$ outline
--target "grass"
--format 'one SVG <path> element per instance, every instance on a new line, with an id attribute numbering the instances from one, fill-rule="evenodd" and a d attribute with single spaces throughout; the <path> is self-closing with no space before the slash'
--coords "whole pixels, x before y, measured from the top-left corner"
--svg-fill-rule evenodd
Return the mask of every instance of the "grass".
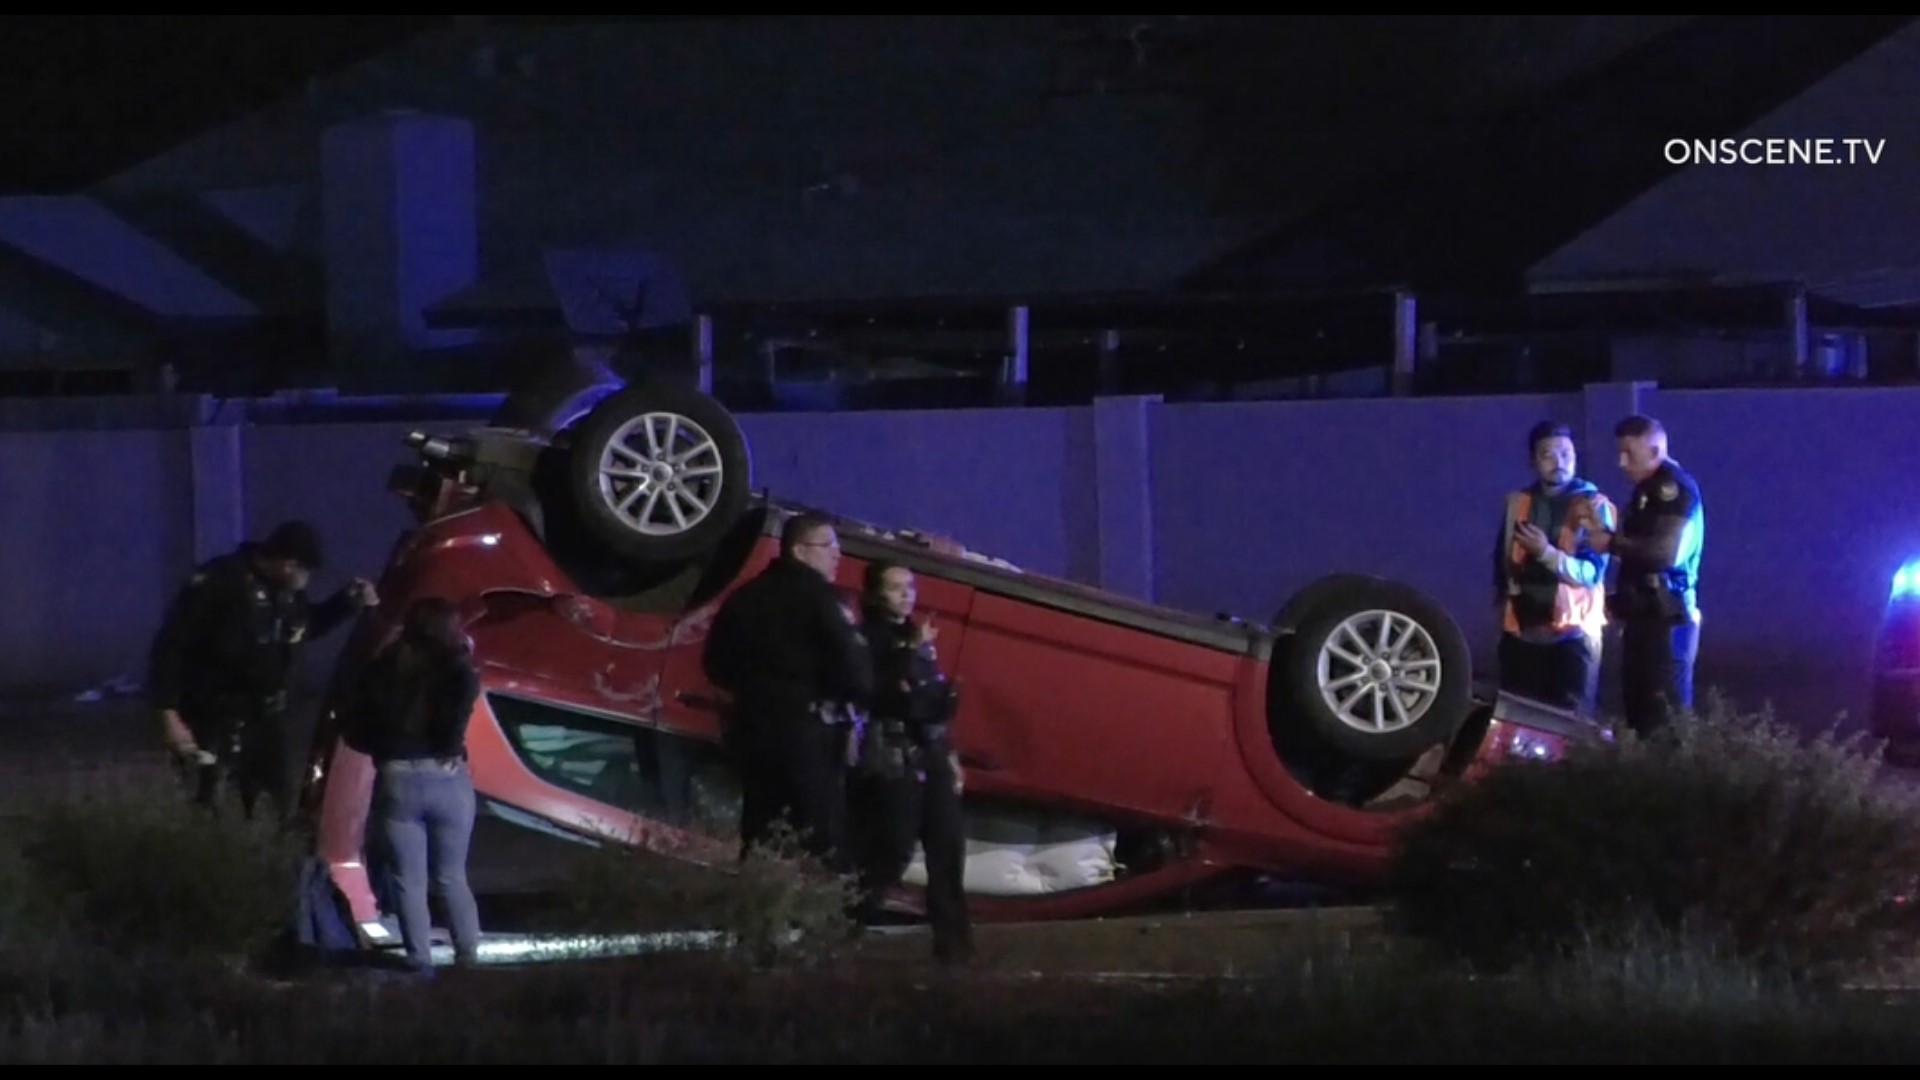
<path id="1" fill-rule="evenodd" d="M 1387 948 L 1314 952 L 1242 978 L 1132 983 L 983 971 L 953 975 L 844 957 L 827 965 L 759 971 L 695 955 L 512 971 L 447 972 L 430 984 L 357 980 L 273 985 L 220 966 L 149 962 L 69 948 L 12 953 L 0 982 L 0 1059 L 12 1063 L 332 1063 L 517 1061 L 563 1064 L 761 1062 L 907 1063 L 1304 1062 L 1860 1061 L 1909 1059 L 1920 1050 L 1910 1005 L 1865 997 L 1825 998 L 1779 988 L 1709 955 L 1595 952 L 1576 965 L 1505 980 L 1471 979 L 1420 954 Z"/>
<path id="2" fill-rule="evenodd" d="M 636 911 L 726 929 L 743 943 L 737 951 L 442 973 L 427 983 L 358 970 L 275 978 L 249 963 L 286 914 L 297 841 L 226 817 L 192 813 L 165 779 L 117 771 L 103 783 L 42 781 L 0 819 L 0 1061 L 11 1063 L 211 1063 L 536 1062 L 544 1064 L 763 1062 L 1351 1063 L 1770 1062 L 1893 1061 L 1920 1057 L 1920 1003 L 1901 994 L 1843 989 L 1844 978 L 1804 979 L 1755 942 L 1777 938 L 1862 961 L 1906 941 L 1873 891 L 1913 865 L 1886 815 L 1903 810 L 1859 784 L 1869 752 L 1831 743 L 1797 744 L 1763 722 L 1712 713 L 1687 741 L 1622 747 L 1459 792 L 1408 838 L 1402 866 L 1410 897 L 1384 926 L 1353 918 L 1244 921 L 1201 963 L 1197 934 L 1173 916 L 1158 933 L 1117 922 L 1045 931 L 981 928 L 979 965 L 953 972 L 932 965 L 924 938 L 850 941 L 843 931 L 843 886 L 774 849 L 733 875 L 660 875 L 658 862 L 614 848 L 580 864 L 569 921 L 583 931 L 623 929 Z M 1190 944 L 1178 978 L 1102 978 L 1096 960 L 1155 955 Z M 1584 849 L 1601 878 L 1565 880 Z M 1772 911 L 1773 934 L 1735 933 Z M 799 927 L 805 948 L 786 948 L 783 930 Z M 1568 895 L 1618 900 L 1569 905 Z"/>

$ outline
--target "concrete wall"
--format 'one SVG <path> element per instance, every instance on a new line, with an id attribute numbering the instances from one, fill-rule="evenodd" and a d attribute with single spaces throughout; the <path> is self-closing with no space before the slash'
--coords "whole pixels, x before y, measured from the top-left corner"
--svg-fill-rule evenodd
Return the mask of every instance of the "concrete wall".
<path id="1" fill-rule="evenodd" d="M 1815 721 L 1862 711 L 1870 647 L 1895 567 L 1920 552 L 1920 502 L 1907 495 L 1920 468 L 1920 442 L 1910 436 L 1920 390 L 1674 391 L 1610 384 L 1563 396 L 1170 405 L 1123 397 L 1076 409 L 744 416 L 759 486 L 863 518 L 948 533 L 1015 564 L 1186 607 L 1268 618 L 1292 591 L 1322 573 L 1349 570 L 1393 575 L 1430 591 L 1458 615 L 1486 664 L 1491 656 L 1490 556 L 1502 491 L 1528 479 L 1523 433 L 1538 418 L 1563 419 L 1583 434 L 1583 468 L 1618 499 L 1626 493 L 1609 445 L 1613 420 L 1639 407 L 1669 423 L 1676 455 L 1700 477 L 1709 512 L 1702 680 Z M 0 687 L 76 689 L 138 671 L 164 598 L 192 563 L 295 513 L 325 523 L 332 563 L 318 584 L 330 588 L 350 572 L 375 573 L 407 517 L 383 487 L 387 467 L 405 459 L 403 423 L 265 425 L 166 430 L 0 433 L 0 498 L 10 509 L 0 593 Z"/>
<path id="2" fill-rule="evenodd" d="M 77 433 L 29 432 L 0 434 L 0 505 L 7 508 L 0 534 L 0 686 L 73 685 L 110 678 L 136 668 L 164 603 L 164 589 L 190 565 L 193 554 L 192 473 L 189 433 L 179 429 Z"/>

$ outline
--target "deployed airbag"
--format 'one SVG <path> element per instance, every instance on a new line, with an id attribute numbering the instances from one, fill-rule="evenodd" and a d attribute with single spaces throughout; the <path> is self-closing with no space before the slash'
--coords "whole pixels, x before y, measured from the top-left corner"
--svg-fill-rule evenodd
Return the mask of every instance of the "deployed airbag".
<path id="1" fill-rule="evenodd" d="M 1117 876 L 1116 833 L 1100 823 L 1071 819 L 983 814 L 969 811 L 965 887 L 970 894 L 1000 896 L 1030 896 L 1061 892 L 1110 882 Z M 903 879 L 908 885 L 926 886 L 924 851 L 917 845 Z"/>

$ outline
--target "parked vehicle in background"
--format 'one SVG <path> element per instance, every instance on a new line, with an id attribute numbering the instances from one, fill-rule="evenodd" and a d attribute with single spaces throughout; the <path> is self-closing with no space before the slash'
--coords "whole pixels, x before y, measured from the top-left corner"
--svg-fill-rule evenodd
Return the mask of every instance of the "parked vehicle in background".
<path id="1" fill-rule="evenodd" d="M 1870 728 L 1876 736 L 1887 740 L 1886 758 L 1890 763 L 1906 766 L 1920 766 L 1920 557 L 1915 557 L 1894 573 L 1886 613 L 1878 636 L 1874 661 Z"/>

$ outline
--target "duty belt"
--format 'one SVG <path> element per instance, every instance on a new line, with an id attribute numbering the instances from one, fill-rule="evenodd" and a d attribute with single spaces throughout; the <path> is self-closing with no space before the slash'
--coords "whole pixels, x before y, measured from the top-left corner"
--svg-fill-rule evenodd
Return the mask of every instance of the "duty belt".
<path id="1" fill-rule="evenodd" d="M 1684 592 L 1690 587 L 1689 575 L 1679 569 L 1671 569 L 1627 576 L 1623 575 L 1623 583 L 1629 581 L 1652 588 L 1665 591 Z"/>

